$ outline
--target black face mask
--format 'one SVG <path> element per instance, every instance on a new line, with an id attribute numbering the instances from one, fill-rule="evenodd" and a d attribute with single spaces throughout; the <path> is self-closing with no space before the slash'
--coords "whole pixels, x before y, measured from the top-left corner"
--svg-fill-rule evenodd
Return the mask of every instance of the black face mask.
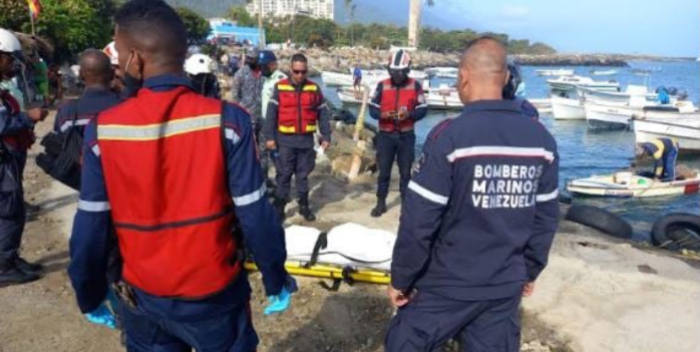
<path id="1" fill-rule="evenodd" d="M 130 57 L 125 68 L 122 81 L 124 85 L 124 90 L 123 92 L 125 96 L 131 97 L 135 96 L 138 91 L 143 87 L 143 80 L 135 77 L 128 73 L 128 69 L 131 62 L 132 57 Z"/>
<path id="2" fill-rule="evenodd" d="M 391 70 L 389 71 L 391 79 L 393 85 L 398 86 L 403 86 L 406 82 L 408 79 L 408 72 L 404 70 Z"/>
<path id="3" fill-rule="evenodd" d="M 266 65 L 262 67 L 262 75 L 269 78 L 273 73 L 273 71 L 269 68 L 270 67 Z"/>
<path id="4" fill-rule="evenodd" d="M 248 65 L 250 68 L 254 70 L 258 68 L 260 66 L 256 63 L 258 62 L 249 62 Z"/>

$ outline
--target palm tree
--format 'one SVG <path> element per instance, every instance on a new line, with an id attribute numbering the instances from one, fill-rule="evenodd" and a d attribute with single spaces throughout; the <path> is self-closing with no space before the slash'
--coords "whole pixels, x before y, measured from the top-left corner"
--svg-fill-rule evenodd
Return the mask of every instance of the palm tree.
<path id="1" fill-rule="evenodd" d="M 420 23 L 421 12 L 422 8 L 421 4 L 421 0 L 411 0 L 410 4 L 409 13 L 408 36 L 408 46 L 414 47 L 418 47 L 419 43 Z M 434 6 L 434 0 L 426 0 L 426 4 L 429 6 Z"/>

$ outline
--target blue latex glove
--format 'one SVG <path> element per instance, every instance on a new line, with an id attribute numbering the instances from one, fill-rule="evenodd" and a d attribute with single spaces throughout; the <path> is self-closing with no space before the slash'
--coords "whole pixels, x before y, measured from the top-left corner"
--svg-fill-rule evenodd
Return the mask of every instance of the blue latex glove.
<path id="1" fill-rule="evenodd" d="M 103 302 L 98 308 L 93 311 L 89 313 L 85 314 L 87 320 L 94 324 L 103 325 L 111 329 L 116 329 L 116 320 L 113 314 L 107 307 Z"/>
<path id="2" fill-rule="evenodd" d="M 264 310 L 264 315 L 269 315 L 277 313 L 281 313 L 287 310 L 291 304 L 291 300 L 292 294 L 298 290 L 298 287 L 295 279 L 288 275 L 284 286 L 279 294 L 274 296 L 268 296 L 268 300 L 269 304 Z"/>

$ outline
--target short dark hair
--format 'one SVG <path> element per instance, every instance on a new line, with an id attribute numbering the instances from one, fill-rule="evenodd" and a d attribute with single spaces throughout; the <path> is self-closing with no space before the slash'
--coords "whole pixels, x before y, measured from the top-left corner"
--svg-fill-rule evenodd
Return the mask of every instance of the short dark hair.
<path id="1" fill-rule="evenodd" d="M 182 20 L 175 10 L 162 0 L 131 0 L 120 7 L 115 16 L 115 23 L 118 27 L 119 33 L 124 32 L 135 45 L 143 50 L 147 51 L 164 64 L 183 64 L 187 53 L 187 31 Z"/>
<path id="2" fill-rule="evenodd" d="M 297 62 L 301 62 L 307 64 L 308 64 L 308 61 L 305 55 L 300 53 L 299 53 L 292 55 L 291 61 L 292 63 Z"/>

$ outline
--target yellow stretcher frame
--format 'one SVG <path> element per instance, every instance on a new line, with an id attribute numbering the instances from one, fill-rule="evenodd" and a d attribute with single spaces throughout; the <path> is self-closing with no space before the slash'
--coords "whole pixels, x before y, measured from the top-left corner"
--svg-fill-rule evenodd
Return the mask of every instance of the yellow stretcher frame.
<path id="1" fill-rule="evenodd" d="M 354 269 L 348 270 L 340 267 L 329 265 L 314 265 L 306 268 L 302 262 L 289 261 L 284 264 L 287 271 L 290 275 L 332 279 L 335 280 L 350 280 L 356 282 L 362 282 L 383 285 L 388 285 L 391 279 L 389 273 L 376 270 L 364 269 Z M 259 271 L 254 262 L 245 261 L 245 269 L 252 271 Z"/>

